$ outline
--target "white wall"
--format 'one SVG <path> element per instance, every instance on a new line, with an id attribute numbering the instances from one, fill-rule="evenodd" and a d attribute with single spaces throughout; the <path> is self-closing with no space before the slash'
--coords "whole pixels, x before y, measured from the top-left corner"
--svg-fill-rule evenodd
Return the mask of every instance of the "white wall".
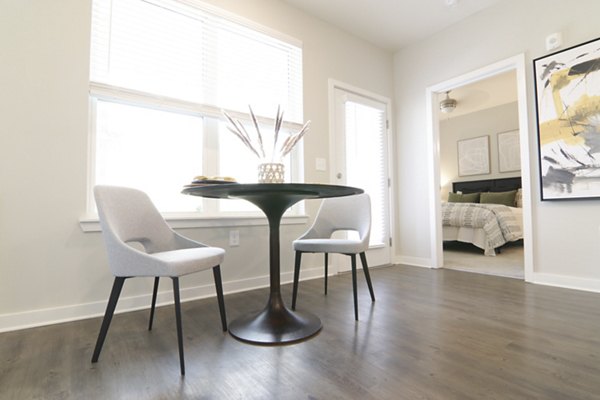
<path id="1" fill-rule="evenodd" d="M 463 115 L 440 120 L 440 154 L 441 198 L 445 201 L 452 188 L 452 182 L 486 179 L 506 178 L 520 176 L 520 172 L 499 172 L 498 133 L 517 130 L 519 126 L 518 115 L 518 104 L 514 102 Z M 461 140 L 479 137 L 488 135 L 489 141 L 490 173 L 481 175 L 459 176 L 458 169 L 458 159 L 457 142 Z"/>
<path id="2" fill-rule="evenodd" d="M 103 313 L 112 282 L 100 233 L 82 233 L 78 221 L 85 214 L 87 175 L 89 35 L 91 0 L 0 0 L 0 173 L 0 331 Z M 329 173 L 315 171 L 315 157 L 329 158 L 327 79 L 332 78 L 391 98 L 393 91 L 393 60 L 391 55 L 276 0 L 210 0 L 214 4 L 304 41 L 304 86 L 305 118 L 312 120 L 312 128 L 305 138 L 305 179 L 309 182 L 328 182 Z M 227 253 L 222 273 L 226 292 L 268 284 L 268 229 L 265 225 L 240 227 L 240 247 L 231 248 L 227 246 L 228 228 L 186 229 L 182 233 L 198 240 L 225 248 Z M 150 280 L 133 280 L 125 285 L 120 309 L 149 305 Z M 290 281 L 293 259 L 290 242 L 306 229 L 304 225 L 287 225 L 282 227 L 282 281 Z M 211 273 L 189 276 L 182 281 L 182 297 L 189 298 L 213 294 Z M 168 281 L 161 285 L 162 300 L 170 300 Z M 318 203 L 308 202 L 308 213 L 313 214 Z M 236 310 L 227 310 L 230 317 L 236 317 Z"/>
<path id="3" fill-rule="evenodd" d="M 600 33 L 597 17 L 600 13 L 600 2 L 593 0 L 505 0 L 457 25 L 446 30 L 420 43 L 398 52 L 394 59 L 398 171 L 397 182 L 399 194 L 397 205 L 396 260 L 407 260 L 424 265 L 433 265 L 430 244 L 432 211 L 427 208 L 429 202 L 429 175 L 426 108 L 425 92 L 428 87 L 522 53 L 526 56 L 528 70 L 527 79 L 529 125 L 529 136 L 533 231 L 533 281 L 578 288 L 600 291 L 599 242 L 600 200 L 557 202 L 540 202 L 537 156 L 536 122 L 535 118 L 532 59 L 548 54 L 545 49 L 545 37 L 552 32 L 562 31 L 564 48 L 599 37 Z"/>

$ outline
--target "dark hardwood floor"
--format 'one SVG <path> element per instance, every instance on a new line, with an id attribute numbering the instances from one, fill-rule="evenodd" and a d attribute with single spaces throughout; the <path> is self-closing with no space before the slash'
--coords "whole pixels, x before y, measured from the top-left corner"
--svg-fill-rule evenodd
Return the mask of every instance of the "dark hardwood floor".
<path id="1" fill-rule="evenodd" d="M 242 343 L 221 332 L 216 299 L 209 299 L 182 304 L 187 376 L 180 377 L 174 314 L 171 306 L 157 309 L 153 331 L 147 332 L 147 310 L 115 315 L 98 364 L 91 364 L 90 360 L 100 323 L 100 318 L 0 334 L 0 399 L 412 399 L 464 400 L 469 399 L 600 399 L 600 294 L 527 284 L 519 280 L 456 271 L 395 266 L 371 270 L 377 301 L 372 305 L 363 276 L 359 275 L 360 322 L 354 322 L 350 274 L 330 278 L 329 295 L 323 296 L 321 279 L 300 282 L 297 309 L 312 311 L 321 317 L 324 329 L 309 341 L 281 347 L 254 346 Z M 268 289 L 225 296 L 229 320 L 264 306 Z M 284 285 L 284 298 L 289 302 L 292 285 Z"/>

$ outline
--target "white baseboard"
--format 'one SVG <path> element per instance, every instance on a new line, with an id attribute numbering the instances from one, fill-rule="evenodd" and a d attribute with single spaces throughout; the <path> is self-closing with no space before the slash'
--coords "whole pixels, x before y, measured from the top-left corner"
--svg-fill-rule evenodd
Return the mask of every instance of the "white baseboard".
<path id="1" fill-rule="evenodd" d="M 531 283 L 564 288 L 571 289 L 594 292 L 600 292 L 600 280 L 594 279 L 588 279 L 552 274 L 533 272 Z"/>
<path id="2" fill-rule="evenodd" d="M 401 256 L 397 256 L 394 260 L 394 264 L 398 264 L 414 266 L 429 268 L 433 268 L 433 263 L 431 259 L 427 258 L 413 257 Z"/>
<path id="3" fill-rule="evenodd" d="M 600 280 L 594 279 L 579 278 L 575 277 L 560 275 L 534 272 L 531 279 L 528 283 L 565 288 L 570 289 L 594 292 L 600 292 Z M 395 257 L 395 264 L 400 264 L 420 267 L 433 268 L 431 259 L 423 258 L 400 256 Z"/>
<path id="4" fill-rule="evenodd" d="M 85 319 L 103 316 L 105 311 L 108 297 L 103 301 L 76 304 L 67 306 L 32 310 L 18 313 L 4 314 L 0 315 L 0 333 Z M 246 291 L 269 286 L 269 275 L 247 279 L 223 282 L 224 293 L 229 294 Z M 151 293 L 120 298 L 115 313 L 122 313 L 149 308 L 151 301 Z M 180 289 L 181 302 L 197 300 L 216 296 L 214 285 L 206 285 Z M 307 280 L 322 277 L 323 267 L 315 268 L 302 268 L 300 280 Z M 162 306 L 174 303 L 172 291 L 166 291 L 159 291 L 156 304 Z M 281 284 L 291 283 L 293 279 L 293 272 L 286 272 L 281 274 Z"/>

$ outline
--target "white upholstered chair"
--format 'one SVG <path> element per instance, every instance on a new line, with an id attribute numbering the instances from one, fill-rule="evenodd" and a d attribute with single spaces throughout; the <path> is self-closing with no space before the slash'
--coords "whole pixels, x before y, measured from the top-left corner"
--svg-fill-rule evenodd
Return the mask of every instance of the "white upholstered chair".
<path id="1" fill-rule="evenodd" d="M 182 327 L 180 306 L 179 277 L 195 272 L 212 269 L 215 283 L 223 331 L 227 331 L 227 326 L 220 269 L 225 253 L 224 249 L 208 246 L 180 235 L 171 229 L 145 193 L 135 189 L 113 186 L 95 186 L 94 193 L 111 271 L 115 277 L 105 314 L 92 358 L 93 363 L 97 362 L 125 279 L 133 277 L 155 277 L 148 330 L 152 328 L 157 291 L 160 277 L 168 277 L 172 279 L 174 296 L 181 375 L 185 375 Z M 128 244 L 135 242 L 141 244 L 145 251 L 139 250 Z"/>
<path id="2" fill-rule="evenodd" d="M 341 253 L 351 257 L 355 320 L 358 320 L 358 313 L 356 265 L 356 255 L 359 254 L 372 301 L 376 301 L 370 277 L 365 253 L 369 245 L 371 222 L 371 207 L 369 195 L 364 193 L 359 195 L 324 199 L 313 223 L 309 230 L 292 243 L 295 251 L 295 263 L 292 302 L 292 309 L 295 310 L 302 253 L 324 253 L 325 272 L 324 277 L 324 290 L 327 295 L 328 253 Z M 342 239 L 332 238 L 333 233 L 337 231 L 354 231 L 358 233 L 358 239 Z"/>

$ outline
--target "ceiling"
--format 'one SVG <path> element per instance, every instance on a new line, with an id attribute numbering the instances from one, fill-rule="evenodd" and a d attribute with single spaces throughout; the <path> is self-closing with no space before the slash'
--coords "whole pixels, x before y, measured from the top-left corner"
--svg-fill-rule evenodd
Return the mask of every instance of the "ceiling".
<path id="1" fill-rule="evenodd" d="M 392 51 L 396 51 L 404 47 L 427 38 L 464 19 L 503 0 L 281 0 L 367 41 L 379 47 Z M 446 5 L 455 2 L 454 6 Z"/>
<path id="2" fill-rule="evenodd" d="M 518 100 L 516 77 L 516 71 L 512 70 L 467 85 L 456 88 L 449 93 L 449 97 L 457 100 L 457 107 L 453 112 L 446 114 L 440 114 L 440 119 L 448 119 L 453 118 L 474 112 L 514 102 Z M 446 97 L 445 93 L 439 93 L 438 100 L 440 101 Z"/>

